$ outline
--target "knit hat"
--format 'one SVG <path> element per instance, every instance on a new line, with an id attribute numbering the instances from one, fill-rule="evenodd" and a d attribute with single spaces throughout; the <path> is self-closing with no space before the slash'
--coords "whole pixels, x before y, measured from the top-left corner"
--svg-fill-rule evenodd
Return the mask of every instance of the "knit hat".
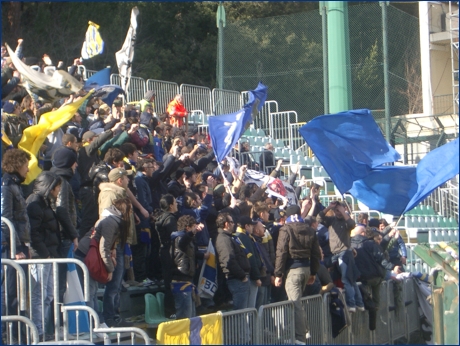
<path id="1" fill-rule="evenodd" d="M 195 169 L 191 167 L 186 167 L 182 170 L 184 170 L 186 177 L 187 178 L 193 177 L 191 176 L 196 173 Z"/>
<path id="2" fill-rule="evenodd" d="M 216 196 L 221 197 L 222 195 L 225 191 L 225 186 L 222 184 L 220 184 L 215 187 L 213 192 L 214 196 Z"/>
<path id="3" fill-rule="evenodd" d="M 113 103 L 114 106 L 117 107 L 121 107 L 123 103 L 121 99 L 116 99 Z"/>
<path id="4" fill-rule="evenodd" d="M 10 100 L 8 102 L 7 100 L 3 106 L 3 110 L 5 113 L 12 114 L 14 112 L 15 108 L 18 104 L 16 101 Z"/>
<path id="5" fill-rule="evenodd" d="M 77 161 L 77 153 L 72 149 L 64 146 L 60 148 L 59 148 L 54 152 L 52 161 L 52 165 L 57 168 L 71 168 Z"/>
<path id="6" fill-rule="evenodd" d="M 296 205 L 290 205 L 290 206 L 286 208 L 286 216 L 288 217 L 294 215 L 299 215 L 301 214 L 301 210 L 299 206 L 295 204 Z"/>
<path id="7" fill-rule="evenodd" d="M 120 178 L 124 176 L 128 176 L 128 175 L 132 174 L 132 171 L 126 171 L 125 169 L 121 168 L 114 168 L 109 172 L 108 177 L 110 182 L 114 182 Z"/>
<path id="8" fill-rule="evenodd" d="M 202 175 L 202 180 L 204 184 L 206 184 L 208 177 L 211 176 L 215 179 L 217 179 L 217 176 L 210 172 L 203 172 Z"/>
<path id="9" fill-rule="evenodd" d="M 187 133 L 189 137 L 191 137 L 198 133 L 198 127 L 194 126 L 193 126 L 189 127 L 189 128 Z"/>
<path id="10" fill-rule="evenodd" d="M 151 98 L 155 96 L 156 96 L 156 95 L 155 91 L 151 90 L 150 90 L 146 92 L 144 96 L 144 99 L 148 101 L 150 101 Z"/>
<path id="11" fill-rule="evenodd" d="M 280 219 L 286 215 L 286 212 L 284 210 L 277 208 L 271 210 L 273 210 L 273 219 L 276 221 L 280 220 Z"/>
<path id="12" fill-rule="evenodd" d="M 380 224 L 379 220 L 375 218 L 373 218 L 369 220 L 368 225 L 370 227 L 376 227 L 378 229 Z"/>
<path id="13" fill-rule="evenodd" d="M 92 131 L 88 131 L 84 133 L 82 137 L 82 141 L 85 142 L 89 141 L 91 139 L 96 136 L 96 133 Z"/>

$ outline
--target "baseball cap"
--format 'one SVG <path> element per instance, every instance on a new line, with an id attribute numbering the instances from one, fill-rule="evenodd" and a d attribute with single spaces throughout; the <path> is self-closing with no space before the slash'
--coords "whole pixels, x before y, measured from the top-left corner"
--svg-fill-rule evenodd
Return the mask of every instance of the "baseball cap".
<path id="1" fill-rule="evenodd" d="M 132 174 L 132 171 L 126 170 L 122 168 L 114 168 L 109 172 L 108 177 L 110 182 L 113 182 L 124 176 L 128 176 L 128 175 Z"/>
<path id="2" fill-rule="evenodd" d="M 242 227 L 243 228 L 247 225 L 256 225 L 257 223 L 257 222 L 252 220 L 249 216 L 240 216 L 239 218 L 238 225 Z"/>

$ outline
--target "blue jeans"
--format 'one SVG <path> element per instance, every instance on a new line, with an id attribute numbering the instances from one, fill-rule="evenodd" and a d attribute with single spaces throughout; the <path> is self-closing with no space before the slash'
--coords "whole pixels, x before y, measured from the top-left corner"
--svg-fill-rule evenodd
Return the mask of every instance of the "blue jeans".
<path id="1" fill-rule="evenodd" d="M 121 285 L 123 277 L 125 272 L 124 263 L 124 248 L 121 248 L 119 243 L 116 248 L 116 265 L 113 273 L 112 280 L 106 284 L 103 299 L 103 312 L 104 320 L 114 319 L 116 314 L 116 309 L 118 309 L 119 301 L 119 294 L 121 291 Z"/>
<path id="2" fill-rule="evenodd" d="M 89 277 L 89 300 L 86 305 L 94 309 L 98 314 L 100 321 L 100 323 L 104 323 L 104 319 L 102 315 L 101 311 L 99 311 L 99 307 L 97 295 L 98 286 L 98 282 Z M 76 265 L 77 271 L 82 288 L 84 291 L 84 280 L 83 273 L 80 267 L 81 266 Z M 79 256 L 78 254 L 74 254 L 74 258 L 80 260 L 84 262 L 84 257 Z"/>
<path id="3" fill-rule="evenodd" d="M 249 296 L 250 292 L 249 281 L 243 282 L 237 279 L 227 279 L 227 285 L 232 295 L 234 308 L 235 310 L 244 309 L 248 308 L 249 304 Z"/>
<path id="4" fill-rule="evenodd" d="M 192 297 L 192 292 L 191 290 L 187 292 L 180 292 L 174 293 L 174 297 L 176 312 L 176 318 L 179 319 L 187 318 L 191 318 L 196 316 L 195 303 Z"/>
<path id="5" fill-rule="evenodd" d="M 346 252 L 351 250 L 347 250 L 333 256 L 338 259 L 338 261 L 341 273 L 341 279 L 344 285 L 345 291 L 345 297 L 346 303 L 349 308 L 358 306 L 359 307 L 364 307 L 364 305 L 360 291 L 356 281 L 351 282 L 348 278 L 347 273 L 348 266 L 342 259 Z M 353 259 L 352 265 L 355 265 Z"/>
<path id="6" fill-rule="evenodd" d="M 31 273 L 33 282 L 32 287 L 32 320 L 36 326 L 39 335 L 44 334 L 44 331 L 48 322 L 49 317 L 50 305 L 54 298 L 53 268 L 52 264 L 37 264 L 32 266 Z M 42 284 L 43 286 L 43 293 L 42 290 Z M 42 292 L 43 294 L 43 300 L 42 297 Z"/>
<path id="7" fill-rule="evenodd" d="M 259 288 L 256 283 L 256 280 L 249 280 L 250 284 L 249 285 L 249 292 L 248 307 L 251 308 L 255 308 L 256 304 L 257 296 Z"/>
<path id="8" fill-rule="evenodd" d="M 270 286 L 259 286 L 258 289 L 256 303 L 256 309 L 258 310 L 260 306 L 264 305 L 269 304 L 269 300 L 270 294 L 269 290 Z"/>

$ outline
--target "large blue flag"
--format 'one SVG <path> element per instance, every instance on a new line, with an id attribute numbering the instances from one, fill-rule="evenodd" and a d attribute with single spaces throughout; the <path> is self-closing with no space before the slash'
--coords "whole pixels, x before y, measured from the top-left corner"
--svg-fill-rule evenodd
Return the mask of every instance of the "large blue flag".
<path id="1" fill-rule="evenodd" d="M 249 101 L 242 109 L 236 112 L 224 115 L 209 117 L 209 131 L 214 152 L 218 162 L 222 162 L 235 145 L 244 132 L 246 125 L 252 121 L 252 116 L 262 109 L 262 108 L 267 96 L 267 87 L 260 82 L 255 90 L 249 91 Z"/>
<path id="2" fill-rule="evenodd" d="M 106 85 L 110 84 L 110 68 L 106 68 L 104 69 L 99 71 L 90 77 L 85 81 L 84 88 L 86 90 L 90 90 L 94 88 L 95 89 L 104 85 Z"/>
<path id="3" fill-rule="evenodd" d="M 366 109 L 362 109 L 338 113 L 339 114 L 324 115 L 317 117 L 298 130 L 311 148 L 341 193 L 347 192 L 353 185 L 353 181 L 366 177 L 373 168 L 385 163 L 397 161 L 401 156 L 386 141 L 374 120 L 370 111 Z"/>
<path id="4" fill-rule="evenodd" d="M 371 209 L 394 215 L 400 215 L 412 209 L 436 188 L 459 173 L 459 138 L 430 152 L 421 160 L 417 166 L 381 166 L 382 163 L 395 161 L 400 156 L 389 145 L 385 140 L 368 110 L 361 110 L 340 113 L 330 116 L 319 116 L 299 130 L 330 176 L 341 193 L 349 191 L 352 195 Z"/>

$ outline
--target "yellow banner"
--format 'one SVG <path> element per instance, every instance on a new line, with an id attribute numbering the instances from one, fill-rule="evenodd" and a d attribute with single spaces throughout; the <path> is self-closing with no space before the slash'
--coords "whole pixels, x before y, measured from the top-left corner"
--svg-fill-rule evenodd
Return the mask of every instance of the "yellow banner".
<path id="1" fill-rule="evenodd" d="M 24 130 L 22 138 L 18 145 L 19 148 L 29 153 L 32 158 L 29 162 L 29 170 L 24 184 L 30 184 L 42 171 L 38 166 L 38 161 L 36 155 L 37 155 L 47 136 L 58 129 L 70 120 L 74 115 L 78 109 L 83 103 L 94 91 L 92 90 L 82 98 L 57 110 L 43 114 L 40 118 L 38 124 L 27 128 Z"/>

